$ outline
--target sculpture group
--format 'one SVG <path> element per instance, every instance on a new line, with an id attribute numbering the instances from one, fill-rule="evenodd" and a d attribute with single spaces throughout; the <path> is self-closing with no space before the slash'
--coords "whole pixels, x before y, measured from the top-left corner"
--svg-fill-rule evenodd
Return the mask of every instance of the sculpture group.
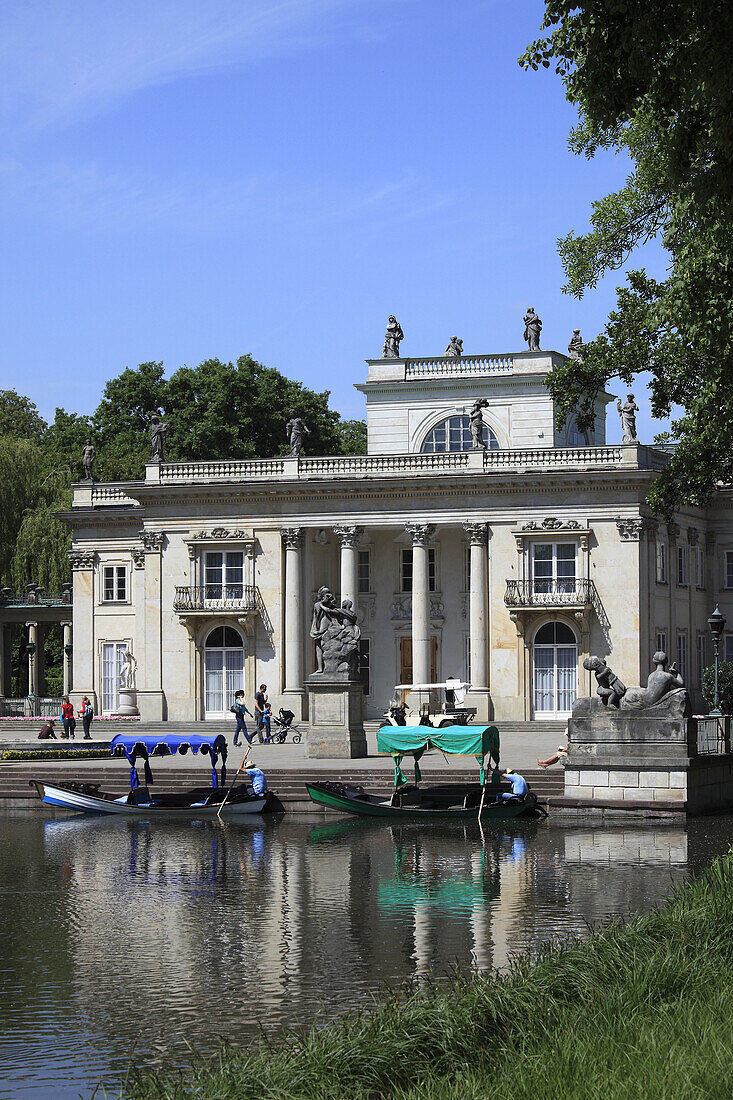
<path id="1" fill-rule="evenodd" d="M 654 667 L 648 678 L 646 687 L 637 687 L 627 688 L 602 657 L 592 656 L 584 659 L 583 666 L 586 670 L 594 672 L 597 684 L 597 694 L 604 706 L 610 709 L 631 710 L 640 711 L 664 702 L 670 694 L 684 688 L 684 682 L 675 664 L 669 664 L 667 656 L 663 651 L 658 651 L 653 654 L 652 662 Z"/>
<path id="2" fill-rule="evenodd" d="M 331 673 L 346 673 L 353 679 L 358 678 L 358 644 L 360 636 L 360 630 L 357 624 L 357 616 L 351 600 L 345 598 L 339 608 L 333 594 L 328 587 L 320 587 L 314 605 L 310 636 L 315 641 L 316 659 L 316 674 Z"/>

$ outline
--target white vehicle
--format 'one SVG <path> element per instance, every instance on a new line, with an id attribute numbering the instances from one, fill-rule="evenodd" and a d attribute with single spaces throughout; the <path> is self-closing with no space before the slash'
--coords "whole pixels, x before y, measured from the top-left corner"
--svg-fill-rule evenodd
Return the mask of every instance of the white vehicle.
<path id="1" fill-rule="evenodd" d="M 476 715 L 476 708 L 463 706 L 465 696 L 470 685 L 458 679 L 450 678 L 443 682 L 422 684 L 396 684 L 394 700 L 385 714 L 383 725 L 431 725 L 437 729 L 456 724 L 465 725 Z M 431 699 L 435 700 L 437 695 L 439 702 L 438 707 L 431 705 Z"/>

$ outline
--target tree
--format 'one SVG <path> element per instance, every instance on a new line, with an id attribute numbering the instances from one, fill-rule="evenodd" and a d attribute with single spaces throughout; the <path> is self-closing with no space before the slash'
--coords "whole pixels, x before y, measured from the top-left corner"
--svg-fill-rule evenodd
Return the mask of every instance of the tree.
<path id="1" fill-rule="evenodd" d="M 555 399 L 558 425 L 575 410 L 580 431 L 593 426 L 593 396 L 615 376 L 630 386 L 639 373 L 650 371 L 652 414 L 667 418 L 677 404 L 684 413 L 672 422 L 672 435 L 678 441 L 671 460 L 653 487 L 649 498 L 655 510 L 669 516 L 682 500 L 704 506 L 719 480 L 733 480 L 733 92 L 728 60 L 733 44 L 733 8 L 710 0 L 623 0 L 548 0 L 542 29 L 552 33 L 530 46 L 519 62 L 529 69 L 554 65 L 581 120 L 570 136 L 570 149 L 591 158 L 599 149 L 624 150 L 632 157 L 634 169 L 621 190 L 593 204 L 590 232 L 577 236 L 572 232 L 558 243 L 568 282 L 564 289 L 577 297 L 596 286 L 601 276 L 624 265 L 635 248 L 654 237 L 661 238 L 670 260 L 668 279 L 658 283 L 642 270 L 629 272 L 604 332 L 584 347 L 582 362 L 572 361 L 554 370 L 547 381 Z"/>
<path id="2" fill-rule="evenodd" d="M 339 425 L 340 445 L 340 453 L 347 455 L 363 455 L 367 453 L 367 426 L 365 421 L 353 419 L 344 421 Z"/>
<path id="3" fill-rule="evenodd" d="M 721 712 L 725 715 L 733 715 L 733 662 L 721 661 L 718 667 L 718 686 Z M 704 698 L 711 708 L 714 706 L 714 665 L 705 669 L 703 677 L 702 692 Z"/>
<path id="4" fill-rule="evenodd" d="M 47 427 L 46 423 L 40 415 L 35 404 L 26 397 L 20 395 L 14 390 L 0 390 L 0 435 L 8 435 L 19 438 L 37 441 L 41 439 Z"/>

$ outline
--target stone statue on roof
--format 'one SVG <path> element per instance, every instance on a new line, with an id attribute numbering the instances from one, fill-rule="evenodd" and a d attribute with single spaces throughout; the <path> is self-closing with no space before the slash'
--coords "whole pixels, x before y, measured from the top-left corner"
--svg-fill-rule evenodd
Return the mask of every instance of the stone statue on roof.
<path id="1" fill-rule="evenodd" d="M 525 329 L 524 332 L 524 338 L 528 344 L 528 350 L 531 352 L 536 352 L 540 350 L 540 334 L 543 323 L 530 305 L 524 318 Z"/>
<path id="2" fill-rule="evenodd" d="M 382 354 L 382 358 L 400 358 L 400 344 L 404 337 L 403 331 L 400 325 L 397 321 L 394 315 L 390 315 L 388 321 L 384 344 Z"/>
<path id="3" fill-rule="evenodd" d="M 457 336 L 452 336 L 448 345 L 445 350 L 444 356 L 449 357 L 461 357 L 463 354 L 463 340 L 456 337 Z"/>

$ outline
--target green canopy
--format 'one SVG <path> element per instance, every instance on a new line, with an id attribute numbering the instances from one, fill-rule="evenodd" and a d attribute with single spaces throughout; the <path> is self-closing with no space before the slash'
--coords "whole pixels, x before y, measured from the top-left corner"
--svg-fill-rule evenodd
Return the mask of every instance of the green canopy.
<path id="1" fill-rule="evenodd" d="M 395 762 L 395 784 L 407 782 L 399 767 L 403 756 L 409 754 L 415 756 L 415 773 L 416 783 L 421 779 L 418 763 L 424 752 L 434 748 L 448 754 L 474 756 L 481 766 L 480 779 L 482 786 L 485 780 L 484 760 L 489 755 L 498 767 L 499 761 L 499 731 L 495 725 L 461 725 L 457 724 L 438 729 L 427 725 L 384 726 L 378 730 L 377 747 L 378 753 L 391 755 Z"/>

